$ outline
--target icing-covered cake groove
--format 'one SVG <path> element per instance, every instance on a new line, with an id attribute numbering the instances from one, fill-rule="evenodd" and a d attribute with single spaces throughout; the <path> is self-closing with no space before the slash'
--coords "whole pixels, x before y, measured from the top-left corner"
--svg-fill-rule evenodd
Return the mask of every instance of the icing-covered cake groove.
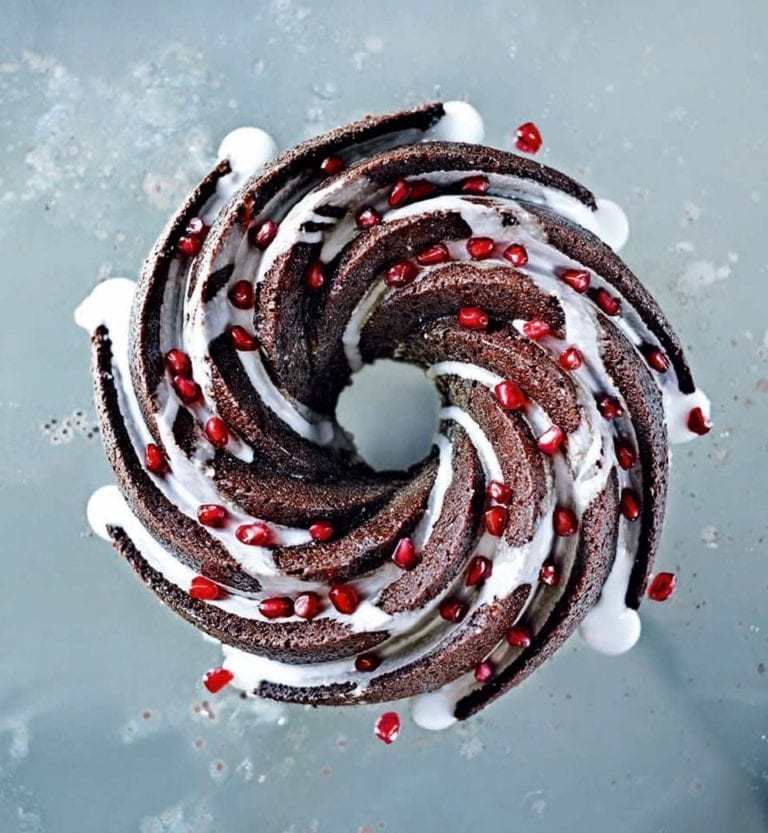
<path id="1" fill-rule="evenodd" d="M 652 298 L 614 253 L 627 238 L 627 222 L 619 209 L 549 167 L 478 144 L 482 123 L 468 104 L 432 104 L 340 128 L 276 157 L 270 137 L 254 128 L 238 131 L 222 143 L 222 158 L 171 220 L 145 265 L 137 285 L 119 278 L 100 284 L 76 312 L 77 321 L 93 335 L 94 380 L 105 444 L 119 483 L 96 492 L 87 511 L 92 526 L 119 549 L 145 582 L 171 607 L 224 644 L 223 680 L 262 696 L 318 704 L 373 702 L 417 695 L 416 718 L 434 728 L 468 716 L 532 672 L 578 625 L 589 644 L 611 654 L 631 648 L 641 632 L 636 609 L 646 586 L 663 521 L 668 439 L 683 441 L 709 430 L 709 402 L 694 386 L 679 342 Z M 384 355 L 418 363 L 431 375 L 444 401 L 432 455 L 406 472 L 373 472 L 333 417 L 336 400 L 355 369 Z"/>

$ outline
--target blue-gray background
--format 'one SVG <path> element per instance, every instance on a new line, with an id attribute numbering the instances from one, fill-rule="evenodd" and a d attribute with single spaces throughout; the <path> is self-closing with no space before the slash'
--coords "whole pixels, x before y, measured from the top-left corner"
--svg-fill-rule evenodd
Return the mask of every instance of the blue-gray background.
<path id="1" fill-rule="evenodd" d="M 3 311 L 0 332 L 0 507 L 3 533 L 0 616 L 0 829 L 65 833 L 242 833 L 332 833 L 490 830 L 679 832 L 766 829 L 768 774 L 765 497 L 768 323 L 765 246 L 768 6 L 763 2 L 441 2 L 323 3 L 318 0 L 118 3 L 5 0 L 0 45 L 0 235 Z M 384 111 L 439 96 L 470 99 L 486 117 L 489 142 L 510 148 L 515 125 L 534 119 L 545 137 L 542 158 L 624 205 L 633 227 L 625 258 L 649 285 L 683 336 L 699 382 L 713 396 L 716 427 L 708 440 L 675 450 L 669 516 L 659 557 L 661 567 L 680 572 L 680 591 L 670 604 L 643 606 L 644 636 L 636 650 L 616 660 L 592 654 L 575 639 L 527 683 L 470 724 L 432 735 L 407 722 L 396 745 L 385 747 L 370 732 L 379 709 L 311 712 L 298 708 L 246 708 L 230 694 L 204 701 L 199 674 L 217 660 L 218 650 L 157 603 L 85 525 L 84 508 L 89 492 L 110 479 L 93 425 L 86 336 L 73 325 L 71 310 L 101 276 L 132 275 L 174 205 L 208 165 L 220 138 L 235 125 L 257 124 L 271 131 L 283 146 L 368 111 Z M 394 433 L 386 423 L 376 430 L 383 450 L 410 442 L 407 422 Z"/>

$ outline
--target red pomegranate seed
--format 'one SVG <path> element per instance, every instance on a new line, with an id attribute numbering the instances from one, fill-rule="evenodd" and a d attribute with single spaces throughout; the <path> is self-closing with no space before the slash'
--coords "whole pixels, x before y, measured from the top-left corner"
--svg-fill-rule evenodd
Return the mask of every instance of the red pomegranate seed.
<path id="1" fill-rule="evenodd" d="M 252 244 L 262 250 L 266 249 L 269 244 L 273 241 L 277 234 L 278 230 L 278 226 L 273 220 L 266 220 L 257 227 L 252 227 L 249 232 L 249 238 Z"/>
<path id="2" fill-rule="evenodd" d="M 457 319 L 464 328 L 481 330 L 486 329 L 489 323 L 489 317 L 487 313 L 481 309 L 476 307 L 463 307 L 458 310 Z"/>
<path id="3" fill-rule="evenodd" d="M 506 248 L 503 253 L 503 257 L 515 267 L 524 267 L 528 262 L 528 254 L 526 248 L 522 245 L 513 243 Z"/>
<path id="4" fill-rule="evenodd" d="M 422 180 L 414 180 L 410 181 L 410 201 L 416 201 L 431 196 L 437 191 L 437 186 L 430 181 L 421 179 Z"/>
<path id="5" fill-rule="evenodd" d="M 246 280 L 240 280 L 233 285 L 229 292 L 229 299 L 231 304 L 237 308 L 245 310 L 251 309 L 254 305 L 255 299 L 255 294 L 252 284 Z"/>
<path id="6" fill-rule="evenodd" d="M 262 600 L 259 604 L 259 611 L 265 618 L 272 619 L 291 617 L 294 613 L 294 604 L 291 598 L 287 597 L 273 597 Z"/>
<path id="7" fill-rule="evenodd" d="M 710 418 L 706 415 L 701 407 L 695 407 L 689 413 L 687 422 L 687 426 L 690 431 L 698 435 L 706 435 L 712 429 L 712 423 Z"/>
<path id="8" fill-rule="evenodd" d="M 191 379 L 176 375 L 173 379 L 172 384 L 174 389 L 180 400 L 185 404 L 192 404 L 199 400 L 202 394 L 199 385 Z"/>
<path id="9" fill-rule="evenodd" d="M 400 731 L 400 719 L 397 713 L 389 711 L 382 714 L 376 722 L 374 729 L 375 736 L 389 746 L 398 738 Z"/>
<path id="10" fill-rule="evenodd" d="M 185 257 L 191 258 L 198 254 L 202 244 L 200 237 L 185 235 L 180 237 L 177 243 L 177 249 L 178 253 Z"/>
<path id="11" fill-rule="evenodd" d="M 335 533 L 335 528 L 329 521 L 318 521 L 310 525 L 309 532 L 312 539 L 318 542 L 323 542 L 329 540 Z"/>
<path id="12" fill-rule="evenodd" d="M 207 234 L 209 227 L 201 217 L 192 217 L 188 222 L 185 230 L 187 235 L 204 239 Z"/>
<path id="13" fill-rule="evenodd" d="M 192 365 L 190 357 L 185 353 L 178 349 L 171 349 L 165 355 L 165 363 L 166 367 L 171 374 L 175 376 L 180 376 L 186 378 L 191 378 L 192 374 Z"/>
<path id="14" fill-rule="evenodd" d="M 227 425 L 221 418 L 214 416 L 207 420 L 205 427 L 205 432 L 207 437 L 211 444 L 218 448 L 225 448 L 229 441 L 230 433 Z"/>
<path id="15" fill-rule="evenodd" d="M 188 593 L 193 598 L 201 600 L 215 600 L 223 596 L 224 592 L 218 584 L 202 576 L 195 576 L 192 580 Z"/>
<path id="16" fill-rule="evenodd" d="M 630 521 L 635 521 L 640 517 L 641 511 L 641 498 L 635 490 L 628 488 L 623 488 L 621 496 L 621 511 L 623 516 Z"/>
<path id="17" fill-rule="evenodd" d="M 487 497 L 497 503 L 507 505 L 510 503 L 512 496 L 512 491 L 510 487 L 504 483 L 496 480 L 492 480 L 487 483 L 486 492 Z"/>
<path id="18" fill-rule="evenodd" d="M 258 346 L 258 342 L 255 336 L 247 331 L 245 328 L 239 325 L 231 325 L 229 331 L 231 341 L 236 350 L 241 351 L 252 351 L 256 350 Z"/>
<path id="19" fill-rule="evenodd" d="M 505 411 L 515 410 L 523 407 L 526 402 L 526 396 L 516 383 L 510 380 L 505 380 L 496 385 L 494 390 L 497 400 Z"/>
<path id="20" fill-rule="evenodd" d="M 320 168 L 323 173 L 329 176 L 334 175 L 345 169 L 345 163 L 341 158 L 336 156 L 329 156 L 322 160 L 320 164 Z"/>
<path id="21" fill-rule="evenodd" d="M 596 398 L 597 407 L 603 417 L 607 420 L 611 420 L 619 417 L 623 415 L 623 410 L 618 400 L 607 395 L 602 395 Z"/>
<path id="22" fill-rule="evenodd" d="M 475 237 L 468 240 L 466 244 L 466 248 L 470 256 L 474 260 L 481 260 L 489 258 L 493 254 L 496 243 L 493 239 L 486 237 Z"/>
<path id="23" fill-rule="evenodd" d="M 561 270 L 559 277 L 563 281 L 576 291 L 580 293 L 584 293 L 589 288 L 591 280 L 590 274 L 586 270 L 570 269 Z"/>
<path id="24" fill-rule="evenodd" d="M 645 352 L 645 357 L 647 362 L 650 367 L 659 373 L 664 373 L 669 369 L 670 363 L 666 355 L 657 347 L 648 347 Z"/>
<path id="25" fill-rule="evenodd" d="M 560 356 L 558 361 L 561 368 L 568 371 L 574 371 L 580 368 L 583 363 L 583 355 L 578 348 L 572 346 L 563 351 Z"/>
<path id="26" fill-rule="evenodd" d="M 393 209 L 400 206 L 407 201 L 411 194 L 411 186 L 405 179 L 398 179 L 393 186 L 388 199 L 389 204 Z"/>
<path id="27" fill-rule="evenodd" d="M 507 633 L 506 638 L 509 645 L 513 647 L 522 648 L 527 648 L 531 645 L 532 639 L 531 631 L 526 626 L 520 625 L 515 626 Z"/>
<path id="28" fill-rule="evenodd" d="M 488 558 L 481 556 L 474 556 L 469 563 L 465 573 L 465 585 L 471 587 L 475 586 L 489 578 L 492 574 L 492 563 Z"/>
<path id="29" fill-rule="evenodd" d="M 369 229 L 376 226 L 382 222 L 382 217 L 373 207 L 367 207 L 357 212 L 355 216 L 356 225 L 361 229 Z"/>
<path id="30" fill-rule="evenodd" d="M 225 507 L 217 504 L 203 504 L 198 507 L 197 516 L 199 521 L 202 525 L 214 528 L 219 528 L 223 526 L 228 517 L 228 512 Z"/>
<path id="31" fill-rule="evenodd" d="M 385 277 L 385 281 L 386 285 L 396 288 L 400 288 L 410 284 L 413 282 L 419 271 L 417 266 L 411 261 L 403 259 L 397 261 L 389 267 Z"/>
<path id="32" fill-rule="evenodd" d="M 450 253 L 446 245 L 442 243 L 438 243 L 424 250 L 416 256 L 416 260 L 419 265 L 424 266 L 434 265 L 448 261 L 450 258 Z"/>
<path id="33" fill-rule="evenodd" d="M 419 564 L 419 558 L 412 539 L 408 537 L 404 537 L 399 540 L 392 555 L 392 561 L 399 567 L 404 570 L 412 570 Z"/>
<path id="34" fill-rule="evenodd" d="M 550 326 L 546 321 L 539 319 L 532 319 L 524 324 L 522 328 L 524 335 L 533 340 L 538 340 L 550 334 Z"/>
<path id="35" fill-rule="evenodd" d="M 463 620 L 468 610 L 468 603 L 454 597 L 450 597 L 442 602 L 439 608 L 440 616 L 445 620 L 450 622 L 457 623 Z"/>
<path id="36" fill-rule="evenodd" d="M 294 613 L 301 618 L 308 620 L 315 618 L 320 613 L 321 607 L 320 597 L 314 592 L 308 591 L 297 596 L 294 600 Z"/>
<path id="37" fill-rule="evenodd" d="M 274 536 L 272 530 L 263 522 L 258 521 L 249 524 L 245 524 L 238 526 L 235 532 L 236 537 L 241 543 L 251 546 L 268 546 L 274 542 Z"/>
<path id="38" fill-rule="evenodd" d="M 553 456 L 560 448 L 564 442 L 565 436 L 561 429 L 555 425 L 551 425 L 543 434 L 538 437 L 537 442 L 539 448 L 542 452 Z"/>
<path id="39" fill-rule="evenodd" d="M 624 470 L 628 470 L 632 468 L 636 461 L 636 454 L 634 449 L 629 442 L 623 439 L 617 439 L 614 444 L 618 465 Z"/>
<path id="40" fill-rule="evenodd" d="M 381 664 L 381 658 L 377 655 L 373 653 L 364 653 L 356 657 L 355 664 L 356 670 L 360 672 L 372 672 Z"/>
<path id="41" fill-rule="evenodd" d="M 494 537 L 500 537 L 506 527 L 508 520 L 508 513 L 507 509 L 501 506 L 493 506 L 484 512 L 484 521 L 487 532 Z"/>
<path id="42" fill-rule="evenodd" d="M 577 532 L 578 528 L 578 520 L 574 512 L 568 507 L 559 506 L 555 508 L 553 516 L 553 525 L 556 535 L 563 537 L 571 536 Z"/>
<path id="43" fill-rule="evenodd" d="M 305 281 L 308 287 L 315 290 L 321 289 L 325 284 L 326 279 L 325 274 L 324 267 L 321 261 L 317 260 L 311 263 L 307 270 Z"/>
<path id="44" fill-rule="evenodd" d="M 663 602 L 672 596 L 676 590 L 677 580 L 675 574 L 667 572 L 661 572 L 656 574 L 650 583 L 647 594 L 652 601 Z"/>
<path id="45" fill-rule="evenodd" d="M 330 600 L 334 607 L 340 612 L 348 615 L 354 613 L 358 606 L 360 601 L 357 591 L 351 585 L 341 584 L 331 585 L 329 593 Z"/>
<path id="46" fill-rule="evenodd" d="M 162 451 L 159 446 L 153 443 L 150 443 L 146 445 L 144 457 L 145 468 L 152 473 L 158 475 L 164 475 L 169 469 L 167 461 Z"/>
<path id="47" fill-rule="evenodd" d="M 492 662 L 487 660 L 478 664 L 475 669 L 474 675 L 477 682 L 483 684 L 491 680 L 495 674 L 495 667 Z"/>
<path id="48" fill-rule="evenodd" d="M 227 669 L 220 667 L 208 671 L 203 678 L 203 683 L 205 687 L 210 693 L 215 694 L 222 690 L 226 686 L 234 679 L 234 674 Z"/>
<path id="49" fill-rule="evenodd" d="M 594 294 L 594 301 L 608 316 L 615 316 L 619 314 L 621 304 L 619 299 L 613 296 L 604 289 L 599 287 Z"/>
<path id="50" fill-rule="evenodd" d="M 527 122 L 517 127 L 515 132 L 516 142 L 516 147 L 521 151 L 525 153 L 534 154 L 538 152 L 542 145 L 542 138 L 539 130 L 533 122 Z"/>
<path id="51" fill-rule="evenodd" d="M 484 195 L 490 188 L 490 180 L 485 176 L 478 175 L 469 177 L 463 181 L 461 188 L 462 192 L 475 195 Z"/>
<path id="52" fill-rule="evenodd" d="M 551 587 L 557 586 L 559 582 L 559 572 L 555 566 L 555 565 L 550 562 L 544 562 L 540 571 L 539 578 L 541 582 Z"/>

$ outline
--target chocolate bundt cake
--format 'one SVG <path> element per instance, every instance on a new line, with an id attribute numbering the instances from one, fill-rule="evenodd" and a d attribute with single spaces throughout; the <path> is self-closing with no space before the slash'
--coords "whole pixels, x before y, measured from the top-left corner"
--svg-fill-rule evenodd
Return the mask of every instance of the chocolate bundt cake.
<path id="1" fill-rule="evenodd" d="M 588 642 L 608 654 L 628 649 L 640 635 L 637 607 L 647 587 L 664 516 L 669 444 L 709 431 L 709 405 L 692 380 L 680 343 L 652 297 L 615 253 L 628 234 L 622 211 L 564 175 L 533 160 L 481 145 L 482 123 L 470 105 L 453 102 L 368 118 L 308 141 L 276 157 L 270 137 L 255 128 L 240 128 L 223 141 L 219 161 L 172 218 L 148 257 L 137 283 L 115 278 L 99 284 L 75 316 L 92 335 L 93 375 L 103 440 L 119 485 L 99 489 L 89 504 L 89 518 L 163 602 L 224 645 L 224 663 L 204 678 L 211 692 L 231 683 L 255 695 L 315 705 L 372 703 L 414 696 L 415 719 L 431 728 L 469 717 L 529 674 L 579 627 Z M 376 472 L 362 460 L 334 417 L 337 399 L 355 371 L 384 356 L 419 365 L 433 378 L 443 402 L 432 454 L 406 471 Z M 661 599 L 675 587 L 671 573 L 655 577 L 651 595 Z"/>

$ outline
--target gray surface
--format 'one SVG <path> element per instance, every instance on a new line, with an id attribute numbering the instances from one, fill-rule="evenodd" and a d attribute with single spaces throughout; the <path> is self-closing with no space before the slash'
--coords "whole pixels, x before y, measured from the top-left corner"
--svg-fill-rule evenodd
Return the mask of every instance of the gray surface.
<path id="1" fill-rule="evenodd" d="M 0 627 L 0 830 L 235 833 L 246 830 L 330 833 L 493 830 L 648 831 L 765 831 L 768 797 L 766 682 L 765 406 L 768 387 L 765 235 L 767 6 L 763 2 L 699 3 L 439 3 L 324 4 L 313 2 L 111 3 L 50 1 L 4 4 L 0 44 L 0 240 L 4 304 L 0 396 L 0 503 L 4 533 Z M 370 730 L 378 710 L 306 712 L 299 708 L 248 712 L 227 694 L 214 699 L 215 718 L 200 713 L 199 673 L 217 661 L 219 651 L 155 601 L 106 547 L 86 532 L 84 506 L 90 491 L 110 479 L 99 443 L 75 428 L 71 442 L 40 427 L 81 407 L 92 422 L 86 338 L 72 323 L 71 310 L 101 275 L 133 274 L 173 205 L 206 166 L 224 132 L 252 122 L 269 129 L 283 145 L 370 110 L 383 111 L 436 96 L 469 98 L 486 116 L 489 141 L 507 147 L 516 124 L 533 118 L 542 128 L 546 147 L 540 156 L 625 205 L 633 228 L 625 257 L 650 286 L 682 334 L 699 382 L 712 396 L 717 427 L 708 441 L 677 449 L 660 566 L 680 572 L 681 588 L 673 603 L 643 607 L 644 635 L 638 648 L 621 659 L 599 657 L 574 640 L 526 684 L 469 725 L 432 735 L 408 723 L 392 748 L 375 741 Z"/>

